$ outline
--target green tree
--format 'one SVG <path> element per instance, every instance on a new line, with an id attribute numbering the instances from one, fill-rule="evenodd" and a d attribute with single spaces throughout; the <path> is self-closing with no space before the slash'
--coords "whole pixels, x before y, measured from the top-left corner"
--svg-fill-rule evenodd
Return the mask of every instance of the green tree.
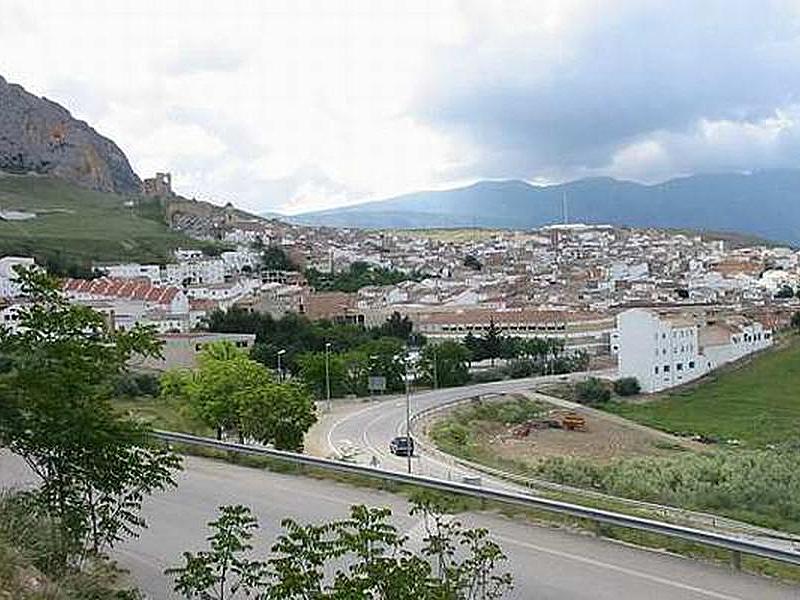
<path id="1" fill-rule="evenodd" d="M 296 450 L 302 448 L 302 437 L 316 419 L 313 401 L 304 387 L 293 382 L 279 383 L 274 379 L 271 371 L 236 348 L 229 342 L 224 341 L 205 345 L 198 360 L 198 367 L 194 372 L 178 371 L 166 373 L 161 382 L 162 392 L 166 398 L 176 398 L 185 402 L 195 417 L 216 431 L 218 439 L 224 431 L 235 432 L 242 442 L 247 436 L 263 444 L 272 444 L 281 449 Z"/>
<path id="2" fill-rule="evenodd" d="M 326 381 L 326 365 L 324 352 L 308 352 L 298 356 L 299 372 L 301 378 L 312 392 L 315 398 L 324 400 L 327 396 Z M 330 385 L 331 397 L 341 397 L 347 393 L 346 378 L 346 365 L 341 355 L 330 351 L 328 370 Z"/>
<path id="3" fill-rule="evenodd" d="M 464 345 L 453 341 L 446 341 L 436 344 L 431 344 L 423 348 L 420 359 L 420 368 L 423 381 L 431 385 L 435 382 L 440 387 L 450 387 L 464 385 L 469 381 L 469 371 L 468 366 L 469 352 Z"/>
<path id="4" fill-rule="evenodd" d="M 472 254 L 469 254 L 465 256 L 463 263 L 464 266 L 475 271 L 478 271 L 482 270 L 482 265 L 476 256 Z"/>
<path id="5" fill-rule="evenodd" d="M 210 550 L 184 554 L 184 566 L 167 570 L 175 577 L 175 590 L 187 597 L 220 600 L 254 596 L 268 600 L 352 600 L 364 598 L 438 600 L 493 600 L 503 597 L 512 587 L 511 573 L 499 571 L 507 557 L 484 529 L 467 529 L 458 520 L 444 516 L 441 504 L 426 496 L 415 500 L 411 514 L 421 519 L 425 531 L 421 549 L 415 551 L 408 547 L 408 537 L 401 534 L 389 521 L 391 514 L 388 508 L 351 507 L 349 518 L 321 524 L 302 524 L 290 519 L 283 520 L 284 532 L 272 546 L 271 555 L 265 563 L 251 559 L 250 535 L 257 525 L 248 510 L 242 507 L 221 507 L 222 517 L 209 525 L 216 531 L 210 538 Z"/>
<path id="6" fill-rule="evenodd" d="M 246 506 L 220 506 L 220 517 L 208 524 L 212 532 L 207 539 L 209 543 L 209 550 L 195 552 L 183 552 L 185 566 L 167 569 L 164 574 L 173 576 L 175 581 L 174 590 L 188 598 L 199 598 L 203 600 L 224 600 L 236 597 L 240 592 L 247 597 L 264 582 L 266 574 L 266 565 L 262 562 L 250 559 L 246 555 L 253 547 L 250 541 L 259 525 Z"/>
<path id="7" fill-rule="evenodd" d="M 620 396 L 629 396 L 638 394 L 642 390 L 636 377 L 626 377 L 615 380 L 613 386 L 615 393 Z"/>
<path id="8" fill-rule="evenodd" d="M 800 332 L 800 312 L 796 312 L 792 315 L 790 323 L 792 327 L 798 332 Z"/>
<path id="9" fill-rule="evenodd" d="M 795 295 L 795 290 L 791 286 L 787 285 L 783 285 L 774 295 L 775 298 L 786 299 L 793 298 Z"/>
<path id="10" fill-rule="evenodd" d="M 237 398 L 243 435 L 264 444 L 272 444 L 279 450 L 302 452 L 304 435 L 317 420 L 313 398 L 304 385 L 293 380 L 283 383 L 274 383 L 242 394 Z"/>
<path id="11" fill-rule="evenodd" d="M 261 256 L 261 266 L 263 270 L 278 271 L 298 271 L 297 266 L 291 260 L 283 249 L 275 245 L 271 245 L 263 249 Z"/>
<path id="12" fill-rule="evenodd" d="M 597 378 L 592 377 L 575 385 L 575 390 L 577 401 L 586 404 L 601 404 L 610 400 L 611 392 L 607 385 Z"/>
<path id="13" fill-rule="evenodd" d="M 494 319 L 490 319 L 490 323 L 485 335 L 481 339 L 481 352 L 482 358 L 490 358 L 492 366 L 497 358 L 501 357 L 502 353 L 502 346 L 503 342 L 499 329 L 496 325 Z"/>
<path id="14" fill-rule="evenodd" d="M 0 326 L 0 354 L 11 359 L 11 369 L 0 375 L 0 444 L 21 457 L 42 482 L 34 494 L 37 508 L 52 524 L 54 572 L 63 573 L 71 566 L 80 566 L 89 555 L 97 555 L 145 525 L 140 513 L 142 498 L 149 494 L 175 484 L 171 474 L 180 466 L 178 458 L 163 448 L 150 443 L 147 428 L 119 417 L 111 403 L 114 385 L 124 373 L 133 354 L 157 356 L 160 348 L 151 330 L 139 326 L 124 332 L 110 331 L 104 316 L 88 307 L 70 304 L 60 291 L 59 283 L 41 271 L 18 270 L 21 287 L 30 304 L 19 310 L 19 329 L 15 332 Z"/>
<path id="15" fill-rule="evenodd" d="M 412 332 L 413 328 L 413 324 L 408 316 L 403 316 L 395 310 L 386 321 L 378 328 L 376 332 L 379 336 L 393 337 L 404 341 L 408 339 Z"/>

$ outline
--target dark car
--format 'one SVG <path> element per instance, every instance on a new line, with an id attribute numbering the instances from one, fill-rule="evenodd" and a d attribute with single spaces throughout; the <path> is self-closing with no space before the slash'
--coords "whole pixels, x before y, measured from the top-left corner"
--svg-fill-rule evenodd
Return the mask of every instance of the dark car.
<path id="1" fill-rule="evenodd" d="M 391 453 L 398 456 L 414 456 L 414 443 L 413 438 L 402 436 L 398 436 L 391 440 L 389 447 Z"/>

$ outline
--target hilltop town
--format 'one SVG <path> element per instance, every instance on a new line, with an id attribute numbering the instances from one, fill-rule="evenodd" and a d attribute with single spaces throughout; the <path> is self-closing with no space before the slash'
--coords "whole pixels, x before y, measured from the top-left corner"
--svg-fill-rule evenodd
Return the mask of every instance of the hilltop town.
<path id="1" fill-rule="evenodd" d="M 125 330 L 137 323 L 151 325 L 167 339 L 184 341 L 198 335 L 211 312 L 235 308 L 279 318 L 288 313 L 369 327 L 381 326 L 394 312 L 410 319 L 415 330 L 434 342 L 482 334 L 492 326 L 505 336 L 560 338 L 568 351 L 584 351 L 600 364 L 619 366 L 621 374 L 638 377 L 646 392 L 672 386 L 771 343 L 771 332 L 786 326 L 797 307 L 800 253 L 792 248 L 766 245 L 739 245 L 699 234 L 566 223 L 534 230 L 380 231 L 295 225 L 283 221 L 251 218 L 235 213 L 186 216 L 177 211 L 178 225 L 195 238 L 220 240 L 230 248 L 212 257 L 198 250 L 176 250 L 173 262 L 163 264 L 97 263 L 93 279 L 66 279 L 64 288 L 70 299 L 104 312 L 115 328 Z M 619 317 L 633 310 L 649 311 L 651 325 L 660 331 L 671 323 L 684 323 L 696 338 L 691 355 L 677 365 L 642 364 L 628 357 L 655 356 L 650 342 L 643 342 L 642 322 Z M 0 294 L 5 304 L 0 319 L 11 324 L 19 307 L 12 266 L 33 263 L 29 257 L 0 258 Z M 170 193 L 168 175 L 144 182 L 156 193 Z M 715 345 L 735 348 L 711 353 L 714 358 L 694 356 Z"/>

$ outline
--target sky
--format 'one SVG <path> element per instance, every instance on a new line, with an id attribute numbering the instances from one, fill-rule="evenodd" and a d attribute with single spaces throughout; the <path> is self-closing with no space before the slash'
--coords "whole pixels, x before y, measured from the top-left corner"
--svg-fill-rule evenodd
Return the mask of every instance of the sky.
<path id="1" fill-rule="evenodd" d="M 422 189 L 445 189 L 484 179 L 516 178 L 542 184 L 593 176 L 613 176 L 647 183 L 698 172 L 800 167 L 800 1 L 632 0 L 425 1 L 411 0 L 134 0 L 0 0 L 0 76 L 58 102 L 120 145 L 141 177 L 168 170 L 180 194 L 260 212 L 298 213 L 377 199 Z"/>

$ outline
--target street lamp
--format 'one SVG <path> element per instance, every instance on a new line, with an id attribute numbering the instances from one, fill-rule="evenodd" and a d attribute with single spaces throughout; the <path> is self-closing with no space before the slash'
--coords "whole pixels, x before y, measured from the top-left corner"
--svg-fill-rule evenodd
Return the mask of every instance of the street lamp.
<path id="1" fill-rule="evenodd" d="M 277 351 L 277 367 L 278 377 L 279 383 L 283 381 L 281 358 L 286 352 L 285 348 Z"/>
<path id="2" fill-rule="evenodd" d="M 326 393 L 327 405 L 329 412 L 331 409 L 331 394 L 330 375 L 329 358 L 329 354 L 331 346 L 330 342 L 325 343 L 325 364 L 326 386 Z"/>
<path id="3" fill-rule="evenodd" d="M 435 343 L 431 345 L 433 357 L 433 380 L 434 390 L 438 390 L 438 360 Z"/>
<path id="4" fill-rule="evenodd" d="M 406 454 L 407 458 L 407 469 L 408 475 L 412 473 L 411 451 L 410 422 L 410 376 L 408 367 L 410 361 L 407 357 L 406 361 L 405 380 L 406 404 L 406 436 L 407 450 Z"/>

